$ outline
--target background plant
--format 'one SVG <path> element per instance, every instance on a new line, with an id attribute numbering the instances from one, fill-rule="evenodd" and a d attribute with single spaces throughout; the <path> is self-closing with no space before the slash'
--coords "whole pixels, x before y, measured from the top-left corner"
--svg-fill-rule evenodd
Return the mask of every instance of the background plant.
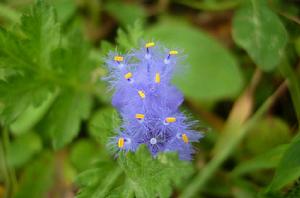
<path id="1" fill-rule="evenodd" d="M 1 114 L 0 173 L 0 197 L 185 197 L 299 197 L 299 187 L 300 167 L 298 125 L 300 118 L 299 56 L 300 52 L 299 20 L 299 7 L 296 0 L 270 0 L 266 1 L 252 0 L 209 0 L 107 1 L 40 0 L 36 2 L 30 1 L 10 0 L 0 2 L 0 110 Z M 170 47 L 182 48 L 187 56 L 188 68 L 174 78 L 174 82 L 185 95 L 186 101 L 183 108 L 201 122 L 198 130 L 205 131 L 205 138 L 197 145 L 198 151 L 193 162 L 179 161 L 175 153 L 161 154 L 154 161 L 145 147 L 140 147 L 135 154 L 129 153 L 116 159 L 106 146 L 108 138 L 112 136 L 120 122 L 118 114 L 110 105 L 111 93 L 107 92 L 107 85 L 99 79 L 107 74 L 102 62 L 109 50 L 114 50 L 116 46 L 124 52 L 136 46 L 140 40 L 156 39 Z"/>

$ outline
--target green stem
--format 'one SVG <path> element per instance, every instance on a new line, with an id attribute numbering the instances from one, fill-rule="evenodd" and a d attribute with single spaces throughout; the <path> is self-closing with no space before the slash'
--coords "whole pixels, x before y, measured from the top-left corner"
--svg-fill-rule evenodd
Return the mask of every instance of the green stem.
<path id="1" fill-rule="evenodd" d="M 10 142 L 9 139 L 9 135 L 7 127 L 2 130 L 1 145 L 1 152 L 0 156 L 1 160 L 1 168 L 2 168 L 4 173 L 6 186 L 5 192 L 5 197 L 10 198 L 8 197 L 12 197 L 15 191 L 15 189 L 17 185 L 17 181 L 14 168 L 9 165 L 7 161 L 7 154 Z"/>
<path id="2" fill-rule="evenodd" d="M 300 123 L 300 87 L 298 79 L 296 73 L 292 68 L 285 56 L 284 56 L 282 64 L 279 67 L 283 76 L 287 79 L 288 82 L 288 86 L 291 97 L 294 107 L 298 122 L 299 125 Z"/>
<path id="3" fill-rule="evenodd" d="M 222 164 L 230 155 L 232 152 L 241 141 L 246 134 L 246 133 L 263 115 L 270 107 L 273 103 L 277 97 L 285 87 L 285 82 L 276 90 L 276 92 L 267 99 L 264 103 L 249 120 L 245 122 L 242 126 L 233 130 L 239 130 L 235 134 L 229 141 L 227 146 L 213 157 L 211 161 L 201 170 L 187 187 L 182 193 L 180 197 L 185 198 L 193 197 L 196 193 L 201 191 L 207 182 L 213 175 Z M 225 130 L 232 130 L 232 128 L 228 128 Z"/>
<path id="4" fill-rule="evenodd" d="M 10 181 L 10 180 L 7 168 L 5 161 L 5 157 L 4 146 L 2 142 L 2 138 L 1 137 L 0 148 L 0 170 L 4 177 L 5 188 L 5 192 L 4 197 L 7 198 L 9 197 Z"/>

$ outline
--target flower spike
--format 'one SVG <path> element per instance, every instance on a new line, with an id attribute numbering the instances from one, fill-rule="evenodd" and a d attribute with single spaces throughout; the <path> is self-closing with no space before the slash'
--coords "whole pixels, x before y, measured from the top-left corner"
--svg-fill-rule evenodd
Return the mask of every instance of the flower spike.
<path id="1" fill-rule="evenodd" d="M 153 42 L 143 43 L 140 49 L 134 50 L 129 54 L 122 56 L 116 55 L 117 53 L 111 53 L 106 62 L 110 72 L 107 78 L 111 86 L 115 91 L 112 100 L 112 104 L 120 112 L 123 122 L 119 129 L 118 135 L 112 139 L 111 144 L 120 150 L 127 152 L 132 150 L 134 153 L 141 144 L 146 144 L 153 157 L 156 157 L 159 152 L 178 152 L 180 159 L 185 160 L 192 160 L 192 155 L 195 151 L 191 143 L 196 142 L 203 136 L 199 132 L 192 130 L 194 122 L 188 121 L 187 117 L 178 110 L 183 101 L 183 95 L 171 82 L 174 71 L 179 65 L 178 51 L 174 50 L 167 50 L 168 55 L 162 54 L 167 49 Z M 125 80 L 131 83 L 124 83 Z"/>

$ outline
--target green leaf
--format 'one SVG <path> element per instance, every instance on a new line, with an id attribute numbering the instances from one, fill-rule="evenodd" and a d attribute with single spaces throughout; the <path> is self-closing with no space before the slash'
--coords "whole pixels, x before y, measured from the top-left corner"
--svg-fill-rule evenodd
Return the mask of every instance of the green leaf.
<path id="1" fill-rule="evenodd" d="M 299 124 L 300 122 L 300 102 L 299 104 L 300 98 L 300 87 L 299 78 L 297 74 L 290 63 L 285 54 L 283 58 L 282 62 L 279 67 L 280 70 L 283 75 L 289 83 L 289 84 L 288 88 L 290 93 L 294 108 L 298 121 Z"/>
<path id="2" fill-rule="evenodd" d="M 57 82 L 62 84 L 63 86 L 67 86 L 78 91 L 88 92 L 93 91 L 91 86 L 92 86 L 89 82 L 91 79 L 91 74 L 92 70 L 96 67 L 95 61 L 90 57 L 90 46 L 84 41 L 81 33 L 77 31 L 72 31 L 67 37 L 65 41 L 65 46 L 57 49 L 52 53 L 51 60 L 52 65 L 55 70 L 58 71 L 58 75 L 63 82 Z M 76 40 L 76 42 L 73 41 Z"/>
<path id="3" fill-rule="evenodd" d="M 288 40 L 286 31 L 283 25 L 278 17 L 269 9 L 264 1 L 251 0 L 251 3 L 245 3 L 235 14 L 233 21 L 233 37 L 235 42 L 241 47 L 247 51 L 247 52 L 254 61 L 262 70 L 269 71 L 273 69 L 280 63 L 281 59 L 282 53 Z"/>
<path id="4" fill-rule="evenodd" d="M 134 3 L 128 4 L 130 3 L 125 3 L 122 1 L 110 1 L 105 4 L 105 10 L 107 11 L 117 19 L 123 26 L 132 25 L 138 20 L 139 21 L 144 21 L 146 14 L 145 10 L 137 4 L 132 4 Z"/>
<path id="5" fill-rule="evenodd" d="M 107 197 L 108 198 L 120 198 L 118 197 L 127 198 L 133 198 L 134 196 L 134 192 L 132 188 L 131 190 L 130 184 L 128 180 L 126 180 L 124 184 L 120 186 L 119 186 L 111 191 Z"/>
<path id="6" fill-rule="evenodd" d="M 109 193 L 110 190 L 122 172 L 119 168 L 115 166 L 115 164 L 110 161 L 99 161 L 94 167 L 79 174 L 75 182 L 80 188 L 78 193 L 75 198 L 98 198 L 107 197 Z"/>
<path id="7" fill-rule="evenodd" d="M 25 37 L 23 45 L 24 45 L 24 53 L 31 58 L 32 63 L 38 67 L 42 67 L 49 68 L 50 66 L 50 53 L 59 45 L 60 39 L 60 28 L 57 22 L 56 16 L 54 8 L 50 6 L 43 0 L 38 0 L 37 2 L 28 13 L 23 14 L 21 21 L 21 30 Z"/>
<path id="8" fill-rule="evenodd" d="M 143 145 L 134 153 L 129 152 L 128 154 L 121 154 L 119 158 L 119 163 L 126 175 L 129 180 L 130 188 L 132 188 L 135 193 L 136 197 L 150 198 L 155 197 L 170 197 L 172 192 L 172 186 L 180 183 L 183 178 L 188 176 L 191 174 L 192 170 L 191 164 L 185 161 L 180 161 L 175 153 L 170 153 L 162 154 L 158 155 L 157 159 L 153 159 L 149 151 L 145 145 Z"/>
<path id="9" fill-rule="evenodd" d="M 89 123 L 89 134 L 94 138 L 98 140 L 102 145 L 106 145 L 108 142 L 108 138 L 114 135 L 116 132 L 117 127 L 119 127 L 121 121 L 117 112 L 114 108 L 103 108 L 96 112 L 92 117 Z"/>
<path id="10" fill-rule="evenodd" d="M 300 145 L 300 138 L 296 137 L 291 143 L 284 154 L 280 161 L 275 173 L 275 175 L 268 189 L 270 191 L 276 191 L 278 190 L 287 184 L 293 181 L 299 177 L 300 175 L 300 159 L 299 155 Z"/>
<path id="11" fill-rule="evenodd" d="M 89 168 L 92 163 L 99 159 L 100 154 L 99 150 L 99 146 L 96 145 L 94 141 L 87 139 L 81 139 L 73 144 L 72 149 L 71 147 L 70 159 L 75 168 L 80 172 Z"/>
<path id="12" fill-rule="evenodd" d="M 18 118 L 18 119 L 13 122 L 10 126 L 11 132 L 14 134 L 22 134 L 29 131 L 29 130 L 33 128 L 33 126 L 39 122 L 49 109 L 50 107 L 53 103 L 56 98 L 57 94 L 53 93 L 49 93 L 49 96 L 43 102 L 40 106 L 36 107 L 35 107 L 32 105 L 28 107 L 27 108 Z"/>
<path id="13" fill-rule="evenodd" d="M 80 125 L 82 120 L 88 117 L 92 104 L 92 95 L 95 91 L 95 87 L 91 80 L 92 76 L 92 71 L 96 65 L 90 56 L 90 46 L 82 39 L 82 35 L 76 32 L 72 32 L 61 40 L 60 29 L 56 19 L 54 8 L 50 6 L 43 0 L 38 0 L 36 4 L 27 12 L 22 17 L 21 24 L 16 26 L 11 32 L 0 29 L 0 66 L 4 76 L 0 83 L 0 92 L 1 116 L 2 120 L 7 124 L 16 121 L 12 128 L 20 132 L 22 127 L 29 129 L 39 122 L 38 130 L 52 139 L 53 144 L 55 148 L 60 148 L 71 141 L 79 132 Z M 54 94 L 55 98 L 51 99 Z"/>
<path id="14" fill-rule="evenodd" d="M 57 13 L 58 19 L 60 22 L 64 23 L 68 22 L 68 21 L 72 16 L 75 13 L 76 9 L 75 1 L 71 0 L 51 0 L 52 5 L 55 7 Z"/>
<path id="15" fill-rule="evenodd" d="M 285 121 L 277 117 L 275 117 L 269 116 L 269 117 L 262 119 L 255 123 L 255 124 L 249 131 L 243 143 L 244 147 L 246 150 L 246 152 L 255 155 L 263 153 L 279 145 L 288 143 L 289 142 L 291 138 L 290 131 L 289 127 Z"/>
<path id="16" fill-rule="evenodd" d="M 174 81 L 187 97 L 197 100 L 206 100 L 208 101 L 237 96 L 243 86 L 243 78 L 235 58 L 223 47 L 214 39 L 200 30 L 194 28 L 182 22 L 177 22 L 173 20 L 166 20 L 151 27 L 147 32 L 147 37 L 152 38 L 161 42 L 169 44 L 170 47 L 181 48 L 187 56 L 187 60 L 183 63 L 190 66 L 180 68 L 182 71 L 177 74 Z"/>
<path id="17" fill-rule="evenodd" d="M 57 47 L 60 41 L 60 31 L 53 8 L 49 6 L 43 1 L 38 1 L 27 13 L 23 14 L 21 21 L 21 25 L 14 29 L 15 31 L 10 32 L 0 29 L 0 67 L 3 68 L 5 73 L 10 75 L 5 76 L 5 80 L 1 80 L 0 85 L 0 100 L 4 105 L 4 109 L 1 116 L 5 123 L 9 123 L 13 121 L 27 109 L 27 107 L 31 105 L 36 106 L 40 105 L 47 97 L 49 90 L 54 88 L 48 82 L 44 80 L 46 72 L 49 73 L 50 63 L 50 55 L 52 50 Z"/>
<path id="18" fill-rule="evenodd" d="M 5 123 L 10 123 L 20 116 L 28 107 L 32 105 L 34 107 L 39 106 L 43 101 L 49 97 L 49 93 L 50 87 L 47 83 L 42 83 L 38 81 L 35 77 L 31 77 L 26 75 L 27 76 L 12 76 L 4 80 L 0 81 L 0 101 L 4 104 L 4 108 L 2 112 L 1 111 L 1 116 Z"/>
<path id="19" fill-rule="evenodd" d="M 137 198 L 141 197 L 145 198 L 150 197 L 170 197 L 172 190 L 172 186 L 181 184 L 183 178 L 189 176 L 192 171 L 192 165 L 188 162 L 179 160 L 175 153 L 167 153 L 161 154 L 155 159 L 151 156 L 145 144 L 138 149 L 136 153 L 121 153 L 119 156 L 119 167 L 111 160 L 100 161 L 90 169 L 83 172 L 76 178 L 76 183 L 79 187 L 79 192 L 76 197 L 79 198 L 85 198 L 90 197 L 94 198 L 111 197 L 133 197 L 134 194 Z M 123 171 L 126 176 L 124 180 L 124 176 L 120 177 Z"/>
<path id="20" fill-rule="evenodd" d="M 294 42 L 295 48 L 296 51 L 298 56 L 300 56 L 300 36 L 298 36 L 295 40 Z"/>
<path id="21" fill-rule="evenodd" d="M 89 95 L 80 94 L 69 91 L 65 91 L 60 94 L 48 113 L 39 124 L 38 129 L 42 132 L 50 135 L 53 143 L 54 148 L 57 149 L 62 148 L 66 144 L 70 143 L 73 139 L 78 134 L 80 127 L 81 120 L 87 118 L 91 109 L 92 101 Z"/>
<path id="22" fill-rule="evenodd" d="M 7 159 L 8 163 L 10 166 L 18 168 L 22 166 L 27 162 L 37 153 L 42 150 L 42 143 L 40 137 L 34 133 L 30 132 L 23 135 L 19 136 L 9 145 L 8 150 Z"/>
<path id="23" fill-rule="evenodd" d="M 248 173 L 252 173 L 257 170 L 275 168 L 278 164 L 282 157 L 283 153 L 287 150 L 288 146 L 289 145 L 281 145 L 277 147 L 259 155 L 253 158 L 254 159 L 247 160 L 241 163 L 233 170 L 232 175 L 237 176 Z"/>
<path id="24" fill-rule="evenodd" d="M 92 99 L 91 92 L 93 92 L 93 86 L 91 82 L 90 83 L 92 70 L 95 66 L 94 61 L 92 61 L 89 55 L 89 47 L 83 40 L 81 34 L 74 32 L 67 38 L 65 48 L 60 48 L 54 51 L 52 55 L 52 65 L 57 72 L 58 82 L 61 86 L 60 92 L 47 115 L 43 118 L 39 124 L 39 130 L 49 135 L 52 140 L 54 148 L 58 149 L 71 142 L 78 133 L 80 128 L 81 121 L 88 118 L 92 105 Z"/>
<path id="25" fill-rule="evenodd" d="M 116 41 L 119 47 L 125 51 L 138 46 L 139 42 L 144 34 L 143 30 L 143 26 L 141 21 L 137 21 L 132 25 L 128 25 L 126 28 L 126 30 L 120 29 L 118 29 L 117 33 L 117 37 Z"/>
<path id="26" fill-rule="evenodd" d="M 52 185 L 54 181 L 54 162 L 52 157 L 50 153 L 46 152 L 39 157 L 39 158 L 34 161 L 28 166 L 27 167 L 24 172 L 21 176 L 18 190 L 14 197 L 15 198 L 25 198 L 23 197 L 37 198 L 46 197 L 48 193 L 48 191 Z"/>

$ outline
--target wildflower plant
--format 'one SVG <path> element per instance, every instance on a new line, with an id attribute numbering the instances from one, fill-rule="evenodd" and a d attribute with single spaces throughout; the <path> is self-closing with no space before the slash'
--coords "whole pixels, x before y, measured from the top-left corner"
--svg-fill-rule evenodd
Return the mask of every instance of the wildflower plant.
<path id="1" fill-rule="evenodd" d="M 117 197 L 137 198 L 245 197 L 300 198 L 300 135 L 300 97 L 299 74 L 300 42 L 298 13 L 300 9 L 295 0 L 286 1 L 232 0 L 221 3 L 196 3 L 197 0 L 169 2 L 161 9 L 159 1 L 84 1 L 79 4 L 74 1 L 36 0 L 33 6 L 29 0 L 17 6 L 16 1 L 1 1 L 0 6 L 0 197 L 23 197 L 38 198 L 47 196 L 56 197 L 96 198 Z M 192 110 L 213 129 L 208 138 L 199 145 L 194 145 L 203 135 L 194 130 L 197 123 L 180 111 L 184 96 L 193 101 Z M 177 49 L 167 49 L 162 45 L 153 42 L 138 44 L 142 37 L 156 38 L 166 43 L 174 43 L 187 51 L 189 67 L 185 67 L 185 54 Z M 108 81 L 113 92 L 112 103 L 105 92 L 107 83 L 102 78 Z M 113 50 L 115 42 L 120 50 L 134 49 L 125 54 Z M 106 144 L 114 147 L 117 158 L 111 156 Z M 201 154 L 191 163 L 195 149 L 201 149 Z M 189 10 L 202 10 L 204 15 Z M 173 77 L 176 82 L 177 89 L 172 83 Z"/>
<path id="2" fill-rule="evenodd" d="M 184 99 L 182 94 L 171 82 L 172 77 L 176 69 L 182 63 L 182 58 L 177 50 L 170 50 L 158 45 L 153 42 L 145 43 L 141 48 L 122 56 L 117 52 L 111 52 L 106 60 L 106 64 L 109 70 L 109 75 L 105 79 L 110 83 L 111 87 L 115 92 L 112 98 L 112 104 L 119 112 L 122 118 L 123 122 L 119 130 L 119 134 L 111 140 L 110 144 L 116 147 L 118 151 L 131 151 L 135 152 L 141 144 L 146 144 L 153 157 L 162 152 L 178 152 L 180 160 L 191 160 L 194 152 L 191 142 L 196 142 L 202 137 L 201 133 L 193 130 L 194 121 L 189 121 L 186 115 L 178 110 Z"/>

